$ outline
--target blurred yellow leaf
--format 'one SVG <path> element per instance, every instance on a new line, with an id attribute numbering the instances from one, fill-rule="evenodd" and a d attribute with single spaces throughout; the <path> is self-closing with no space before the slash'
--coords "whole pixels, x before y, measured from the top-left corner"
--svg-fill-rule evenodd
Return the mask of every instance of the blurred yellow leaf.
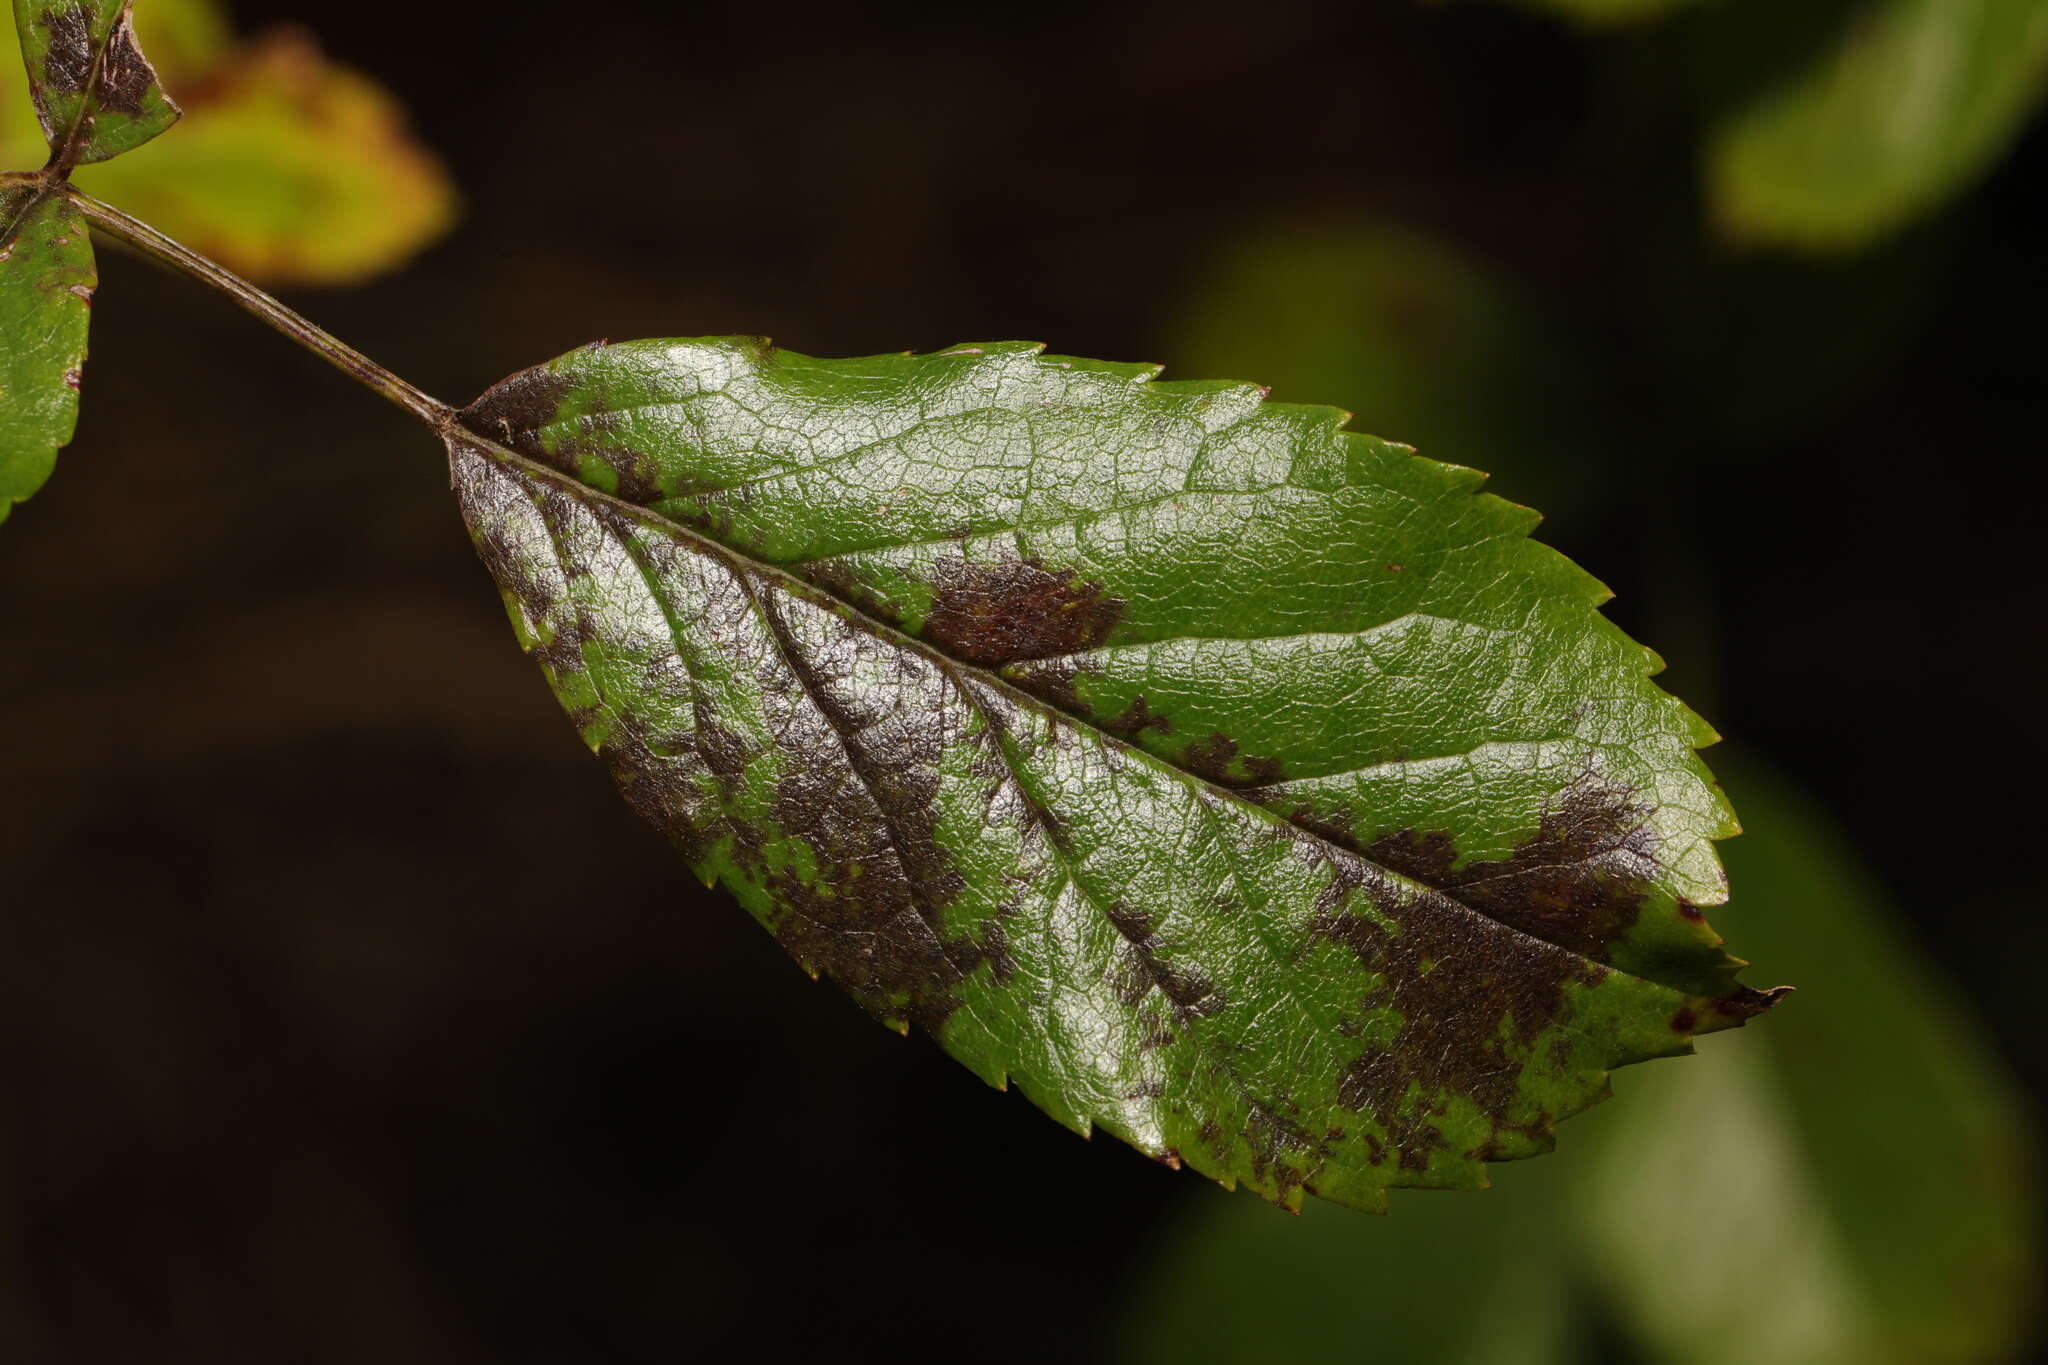
<path id="1" fill-rule="evenodd" d="M 139 0 L 133 14 L 138 43 L 159 75 L 174 91 L 199 79 L 230 53 L 235 38 L 224 7 L 216 0 Z"/>
<path id="2" fill-rule="evenodd" d="M 396 267 L 445 231 L 455 217 L 458 199 L 442 162 L 410 136 L 398 103 L 367 77 L 326 59 L 307 35 L 283 30 L 234 47 L 219 6 L 208 0 L 150 0 L 136 9 L 139 38 L 186 114 L 173 136 L 75 175 L 76 182 L 240 273 L 270 284 L 347 284 Z M 17 62 L 0 62 L 0 166 L 33 167 L 45 156 Z"/>

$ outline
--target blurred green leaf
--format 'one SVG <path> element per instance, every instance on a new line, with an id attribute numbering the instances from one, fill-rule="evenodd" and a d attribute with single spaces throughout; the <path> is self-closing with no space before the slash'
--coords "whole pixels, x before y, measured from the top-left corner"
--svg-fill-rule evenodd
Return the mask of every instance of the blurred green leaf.
<path id="1" fill-rule="evenodd" d="M 1699 0 L 1518 0 L 1524 7 L 1558 14 L 1585 24 L 1597 26 L 1619 25 L 1650 20 L 1670 12 L 1697 4 Z"/>
<path id="2" fill-rule="evenodd" d="M 1569 1259 L 1556 1251 L 1563 1214 L 1559 1171 L 1577 1168 L 1584 1156 L 1568 1145 L 1539 1164 L 1493 1167 L 1494 1189 L 1482 1199 L 1431 1191 L 1427 1197 L 1400 1197 L 1392 1218 L 1376 1219 L 1334 1207 L 1309 1206 L 1298 1219 L 1250 1201 L 1208 1196 L 1191 1210 L 1141 1281 L 1119 1329 L 1113 1360 L 1186 1361 L 1212 1365 L 1268 1365 L 1272 1362 L 1399 1362 L 1403 1365 L 1561 1365 L 1585 1359 L 1581 1318 L 1573 1298 Z"/>
<path id="3" fill-rule="evenodd" d="M 1276 399 L 1337 403 L 1355 413 L 1354 427 L 1408 443 L 1429 458 L 1488 471 L 1490 492 L 1558 514 L 1566 523 L 1595 514 L 1612 489 L 1613 444 L 1600 422 L 1606 409 L 1590 362 L 1575 339 L 1528 304 L 1483 264 L 1437 238 L 1380 220 L 1355 220 L 1257 229 L 1223 245 L 1205 271 L 1191 282 L 1191 303 L 1167 333 L 1172 372 L 1258 376 L 1271 384 Z"/>
<path id="4" fill-rule="evenodd" d="M 1977 179 L 2006 150 L 2048 87 L 2048 5 L 2038 0 L 1872 0 L 1848 14 L 1816 57 L 1737 105 L 1712 132 L 1704 164 L 1713 214 L 1726 233 L 1741 239 L 1813 250 L 1848 250 L 1870 243 L 1933 209 Z"/>
<path id="5" fill-rule="evenodd" d="M 1823 813 L 1768 771 L 1723 756 L 1717 763 L 1741 802 L 1750 832 L 1725 847 L 1735 896 L 1717 915 L 1772 974 L 1801 984 L 1771 1024 L 1731 1045 L 1709 1039 L 1686 1068 L 1630 1068 L 1616 1082 L 1624 1100 L 1579 1120 L 1592 1139 L 1533 1167 L 1493 1167 L 1498 1192 L 1483 1203 L 1435 1193 L 1407 1196 L 1384 1224 L 1323 1209 L 1297 1222 L 1258 1207 L 1209 1201 L 1168 1244 L 1135 1295 L 1124 1333 L 1134 1359 L 1385 1359 L 1451 1365 L 1500 1360 L 1576 1360 L 1596 1325 L 1657 1365 L 1968 1363 L 2011 1359 L 2036 1291 L 2031 1131 L 2014 1089 L 1979 1033 L 1896 927 L 1882 895 Z"/>
<path id="6" fill-rule="evenodd" d="M 396 102 L 369 79 L 324 58 L 308 37 L 280 31 L 235 48 L 218 5 L 205 0 L 148 0 L 136 13 L 144 41 L 163 44 L 159 68 L 187 112 L 176 134 L 115 162 L 81 171 L 76 182 L 245 275 L 273 284 L 349 284 L 395 267 L 443 232 L 454 219 L 457 199 L 442 163 L 410 136 Z M 36 131 L 23 102 L 0 90 L 0 162 L 26 164 Z"/>
<path id="7" fill-rule="evenodd" d="M 1592 1274 L 1660 1362 L 1726 1362 L 1728 1322 L 1744 1321 L 1744 1360 L 1805 1365 L 1988 1361 L 2007 1358 L 2035 1295 L 2033 1136 L 2015 1086 L 1923 956 L 1901 936 L 1879 890 L 1821 811 L 1767 772 L 1721 757 L 1716 766 L 1739 800 L 1748 832 L 1725 848 L 1734 896 L 1715 918 L 1775 975 L 1799 982 L 1799 994 L 1741 1049 L 1704 1044 L 1677 1086 L 1648 1071 L 1632 1073 L 1626 1097 L 1594 1135 L 1606 1158 L 1583 1200 L 1582 1227 Z"/>

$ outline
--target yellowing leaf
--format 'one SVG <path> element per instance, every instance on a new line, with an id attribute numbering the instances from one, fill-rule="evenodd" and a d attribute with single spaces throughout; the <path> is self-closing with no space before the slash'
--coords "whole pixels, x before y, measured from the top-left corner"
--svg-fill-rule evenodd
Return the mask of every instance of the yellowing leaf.
<path id="1" fill-rule="evenodd" d="M 135 10 L 135 24 L 162 77 L 187 112 L 175 135 L 75 176 L 80 187 L 112 200 L 242 274 L 273 284 L 346 284 L 395 268 L 446 230 L 456 215 L 457 197 L 443 164 L 410 135 L 398 103 L 370 79 L 326 59 L 304 34 L 279 31 L 236 48 L 219 6 L 208 0 L 148 0 Z M 42 164 L 42 138 L 17 64 L 0 62 L 0 167 L 30 167 Z"/>
<path id="2" fill-rule="evenodd" d="M 457 200 L 442 163 L 409 136 L 397 103 L 369 79 L 324 59 L 308 38 L 282 32 L 245 47 L 188 99 L 188 122 L 179 134 L 140 155 L 77 177 L 82 188 L 111 199 L 202 252 L 249 276 L 276 283 L 333 284 L 356 282 L 397 265 L 444 231 L 453 219 Z"/>

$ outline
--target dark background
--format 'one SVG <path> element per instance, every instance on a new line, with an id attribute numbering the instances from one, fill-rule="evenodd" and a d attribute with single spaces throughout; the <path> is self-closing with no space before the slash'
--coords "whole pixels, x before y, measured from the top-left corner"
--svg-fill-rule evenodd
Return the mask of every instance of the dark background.
<path id="1" fill-rule="evenodd" d="M 456 520 L 436 444 L 399 415 L 190 285 L 107 251 L 82 426 L 54 481 L 0 533 L 0 854 L 1 1165 L 0 1332 L 25 1360 L 624 1361 L 674 1357 L 728 1336 L 845 1359 L 1088 1359 L 1193 1178 L 1067 1133 L 813 983 L 624 810 L 523 657 Z M 1087 356 L 1170 359 L 1172 322 L 1216 245 L 1255 221 L 1367 211 L 1435 232 L 1504 271 L 1592 341 L 1624 440 L 1597 511 L 1560 518 L 1551 538 L 1618 590 L 1610 613 L 1668 657 L 1670 686 L 1825 799 L 2037 1094 L 2048 1077 L 2040 1036 L 2040 584 L 2048 130 L 2038 123 L 1973 197 L 1879 253 L 1837 266 L 1743 260 L 1705 239 L 1693 189 L 1701 111 L 1660 32 L 1589 38 L 1512 8 L 1309 2 L 979 6 L 935 18 L 910 5 L 240 1 L 244 27 L 294 19 L 398 93 L 465 191 L 464 225 L 408 269 L 362 289 L 291 296 L 333 330 L 447 400 L 593 337 L 751 332 L 827 356 L 1026 336 Z M 1651 362 L 1677 291 L 1691 352 Z M 1777 385 L 1805 396 L 1798 421 L 1750 421 Z"/>

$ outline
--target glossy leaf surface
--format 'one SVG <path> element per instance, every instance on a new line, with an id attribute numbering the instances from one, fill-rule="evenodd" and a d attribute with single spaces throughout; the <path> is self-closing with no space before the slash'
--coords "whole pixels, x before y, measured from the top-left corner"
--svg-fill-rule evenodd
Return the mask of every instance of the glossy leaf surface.
<path id="1" fill-rule="evenodd" d="M 92 249 L 84 222 L 67 199 L 44 192 L 38 183 L 0 181 L 0 360 L 0 521 L 4 521 L 15 503 L 37 491 L 53 471 L 57 450 L 71 439 L 78 412 L 78 393 L 86 352 L 91 303 L 97 279 Z"/>
<path id="2" fill-rule="evenodd" d="M 131 15 L 133 0 L 14 0 L 16 25 L 29 86 L 39 122 L 55 158 L 66 165 L 104 161 L 142 145 L 168 128 L 180 116 L 136 42 Z"/>
<path id="3" fill-rule="evenodd" d="M 2011 142 L 2048 90 L 2048 7 L 2035 0 L 1874 0 L 1851 11 L 1815 58 L 1735 109 L 1713 132 L 1705 165 L 1713 211 L 1726 229 L 1738 237 L 1813 249 L 1850 249 L 1880 237 L 1934 208 L 1977 178 Z"/>
<path id="4" fill-rule="evenodd" d="M 1337 411 L 1270 404 L 1249 384 L 1151 382 L 1154 368 L 1048 357 L 1021 343 L 827 363 L 735 338 L 590 347 L 504 382 L 463 415 L 494 443 L 458 442 L 452 456 L 466 517 L 523 638 L 630 800 L 814 969 L 828 971 L 884 1020 L 919 1023 L 990 1082 L 1012 1081 L 1070 1127 L 1104 1126 L 1144 1150 L 1293 1204 L 1304 1190 L 1375 1208 L 1388 1184 L 1483 1184 L 1479 1162 L 1545 1150 L 1553 1122 L 1600 1097 L 1608 1067 L 1670 1052 L 1769 1003 L 1740 985 L 1697 907 L 1724 894 L 1710 842 L 1731 820 L 1692 748 L 1711 733 L 1647 680 L 1655 660 L 1598 616 L 1599 585 L 1526 536 L 1532 515 L 1478 492 L 1480 476 L 1341 429 Z"/>

